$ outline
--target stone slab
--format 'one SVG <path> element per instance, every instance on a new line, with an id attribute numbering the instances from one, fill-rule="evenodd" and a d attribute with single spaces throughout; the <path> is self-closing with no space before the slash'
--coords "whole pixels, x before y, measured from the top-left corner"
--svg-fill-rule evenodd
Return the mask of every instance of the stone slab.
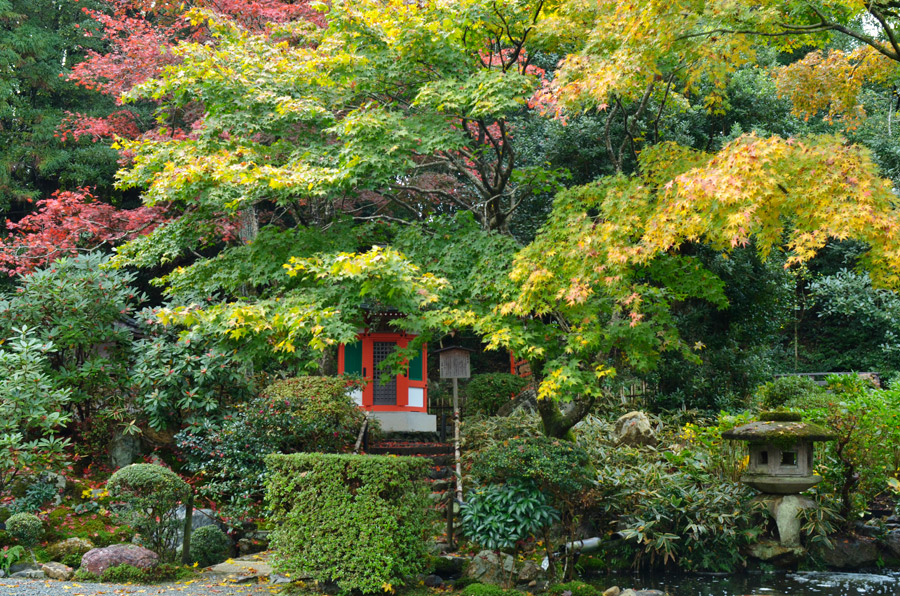
<path id="1" fill-rule="evenodd" d="M 423 412 L 381 411 L 371 411 L 371 416 L 379 420 L 382 430 L 386 432 L 420 432 L 433 433 L 437 431 L 437 419 L 435 415 L 427 414 Z"/>

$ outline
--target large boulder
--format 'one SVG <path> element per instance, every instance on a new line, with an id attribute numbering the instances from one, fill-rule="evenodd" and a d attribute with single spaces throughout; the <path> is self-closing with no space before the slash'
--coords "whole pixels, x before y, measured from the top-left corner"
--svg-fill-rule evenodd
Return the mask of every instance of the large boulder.
<path id="1" fill-rule="evenodd" d="M 615 424 L 614 433 L 615 439 L 618 444 L 633 446 L 657 446 L 657 439 L 649 419 L 645 413 L 638 411 L 632 411 L 618 418 Z"/>
<path id="2" fill-rule="evenodd" d="M 891 555 L 900 559 L 900 529 L 896 529 L 887 533 L 883 542 L 884 546 Z"/>
<path id="3" fill-rule="evenodd" d="M 157 554 L 145 548 L 130 544 L 120 544 L 102 548 L 97 548 L 88 552 L 82 557 L 81 568 L 99 577 L 109 567 L 126 564 L 143 569 L 153 569 L 159 564 L 159 558 Z"/>
<path id="4" fill-rule="evenodd" d="M 870 539 L 845 537 L 838 537 L 831 540 L 831 549 L 823 545 L 819 547 L 819 554 L 824 562 L 830 567 L 847 570 L 874 566 L 879 558 L 879 553 L 874 541 Z"/>

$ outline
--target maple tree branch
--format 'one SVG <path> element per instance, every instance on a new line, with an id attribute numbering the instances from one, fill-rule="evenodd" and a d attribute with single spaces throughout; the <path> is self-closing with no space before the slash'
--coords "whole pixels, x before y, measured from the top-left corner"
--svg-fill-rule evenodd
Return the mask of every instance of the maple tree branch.
<path id="1" fill-rule="evenodd" d="M 410 222 L 410 221 L 382 214 L 378 214 L 371 216 L 354 216 L 354 221 L 373 221 L 378 220 L 385 221 L 389 221 L 406 225 L 412 225 L 417 222 Z"/>
<path id="2" fill-rule="evenodd" d="M 466 203 L 451 193 L 440 189 L 428 189 L 410 185 L 399 185 L 394 187 L 394 188 L 411 192 L 416 192 L 422 194 L 438 196 L 447 200 L 466 210 L 471 210 L 472 206 Z"/>
<path id="3" fill-rule="evenodd" d="M 416 216 L 416 219 L 421 219 L 419 211 L 405 201 L 399 198 L 396 194 L 390 193 L 384 193 L 383 197 L 384 196 L 389 199 L 389 200 L 398 204 L 412 213 Z M 395 186 L 391 188 L 404 189 L 404 186 Z"/>
<path id="4" fill-rule="evenodd" d="M 660 135 L 659 132 L 659 123 L 671 89 L 674 79 L 674 73 L 669 75 L 666 86 L 665 91 L 654 121 L 654 142 L 658 144 Z"/>
<path id="5" fill-rule="evenodd" d="M 873 6 L 870 5 L 868 10 L 880 23 L 890 42 L 896 56 L 900 56 L 900 45 L 898 45 L 898 41 L 894 31 L 891 28 L 887 22 L 883 14 Z"/>
<path id="6" fill-rule="evenodd" d="M 608 114 L 604 129 L 605 143 L 610 160 L 615 166 L 617 173 L 622 171 L 621 163 L 617 159 L 612 147 L 610 132 L 611 124 L 618 109 L 619 103 L 617 97 L 613 106 Z"/>

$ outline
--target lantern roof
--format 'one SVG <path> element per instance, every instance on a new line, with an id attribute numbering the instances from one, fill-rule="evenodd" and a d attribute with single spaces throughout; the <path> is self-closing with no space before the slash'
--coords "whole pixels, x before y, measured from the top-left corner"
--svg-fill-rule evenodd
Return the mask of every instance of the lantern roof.
<path id="1" fill-rule="evenodd" d="M 834 439 L 835 435 L 820 425 L 801 421 L 800 415 L 786 412 L 762 413 L 761 419 L 723 432 L 721 436 L 725 439 L 746 441 L 754 443 L 765 442 L 776 442 L 780 443 L 797 442 L 829 441 Z"/>

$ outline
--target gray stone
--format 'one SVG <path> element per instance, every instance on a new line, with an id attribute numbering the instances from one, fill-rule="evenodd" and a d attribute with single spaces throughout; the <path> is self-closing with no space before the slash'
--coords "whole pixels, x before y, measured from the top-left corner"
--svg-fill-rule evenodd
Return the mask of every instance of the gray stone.
<path id="1" fill-rule="evenodd" d="M 612 586 L 602 592 L 602 596 L 620 596 L 621 590 L 618 586 Z"/>
<path id="2" fill-rule="evenodd" d="M 466 569 L 465 576 L 481 583 L 497 585 L 505 585 L 509 578 L 514 577 L 515 567 L 513 557 L 506 554 L 501 554 L 502 560 L 495 551 L 487 550 L 482 550 L 472 558 Z"/>
<path id="3" fill-rule="evenodd" d="M 50 562 L 41 566 L 41 569 L 48 579 L 63 581 L 68 581 L 73 577 L 74 573 L 73 569 L 61 563 L 55 562 Z"/>
<path id="4" fill-rule="evenodd" d="M 666 596 L 666 594 L 659 590 L 639 590 L 635 592 L 636 596 Z"/>
<path id="5" fill-rule="evenodd" d="M 634 590 L 630 589 L 626 589 L 620 593 L 620 596 L 637 596 L 636 592 Z"/>
<path id="6" fill-rule="evenodd" d="M 159 556 L 148 549 L 132 544 L 120 544 L 102 548 L 96 548 L 86 553 L 82 558 L 81 567 L 93 574 L 99 576 L 109 567 L 126 564 L 143 569 L 155 568 L 159 562 Z"/>
<path id="7" fill-rule="evenodd" d="M 38 579 L 45 579 L 45 575 L 44 572 L 38 569 L 28 569 L 30 570 L 19 571 L 10 575 L 11 578 Z"/>
<path id="8" fill-rule="evenodd" d="M 109 455 L 112 468 L 116 470 L 134 463 L 141 454 L 142 450 L 142 446 L 139 437 L 131 435 L 120 434 L 116 434 L 112 439 L 109 446 Z"/>
<path id="9" fill-rule="evenodd" d="M 614 434 L 616 442 L 619 444 L 631 446 L 655 446 L 658 442 L 649 419 L 645 413 L 638 411 L 632 411 L 620 417 L 615 424 Z"/>
<path id="10" fill-rule="evenodd" d="M 443 578 L 435 574 L 431 574 L 426 576 L 423 581 L 424 585 L 431 588 L 435 588 L 443 586 L 444 582 Z"/>
<path id="11" fill-rule="evenodd" d="M 37 570 L 39 569 L 36 565 L 31 562 L 24 562 L 11 565 L 9 569 L 10 575 L 24 571 L 33 570 Z"/>
<path id="12" fill-rule="evenodd" d="M 823 560 L 828 566 L 841 569 L 856 569 L 875 565 L 879 556 L 878 550 L 874 541 L 866 539 L 845 538 L 835 538 L 831 540 L 832 548 L 822 545 L 818 546 L 818 551 Z"/>
<path id="13" fill-rule="evenodd" d="M 887 533 L 883 542 L 886 549 L 895 557 L 900 558 L 900 528 Z"/>
<path id="14" fill-rule="evenodd" d="M 522 565 L 522 566 L 518 573 L 518 582 L 523 583 L 528 583 L 542 579 L 546 576 L 546 572 L 537 562 L 530 560 L 526 560 Z"/>

